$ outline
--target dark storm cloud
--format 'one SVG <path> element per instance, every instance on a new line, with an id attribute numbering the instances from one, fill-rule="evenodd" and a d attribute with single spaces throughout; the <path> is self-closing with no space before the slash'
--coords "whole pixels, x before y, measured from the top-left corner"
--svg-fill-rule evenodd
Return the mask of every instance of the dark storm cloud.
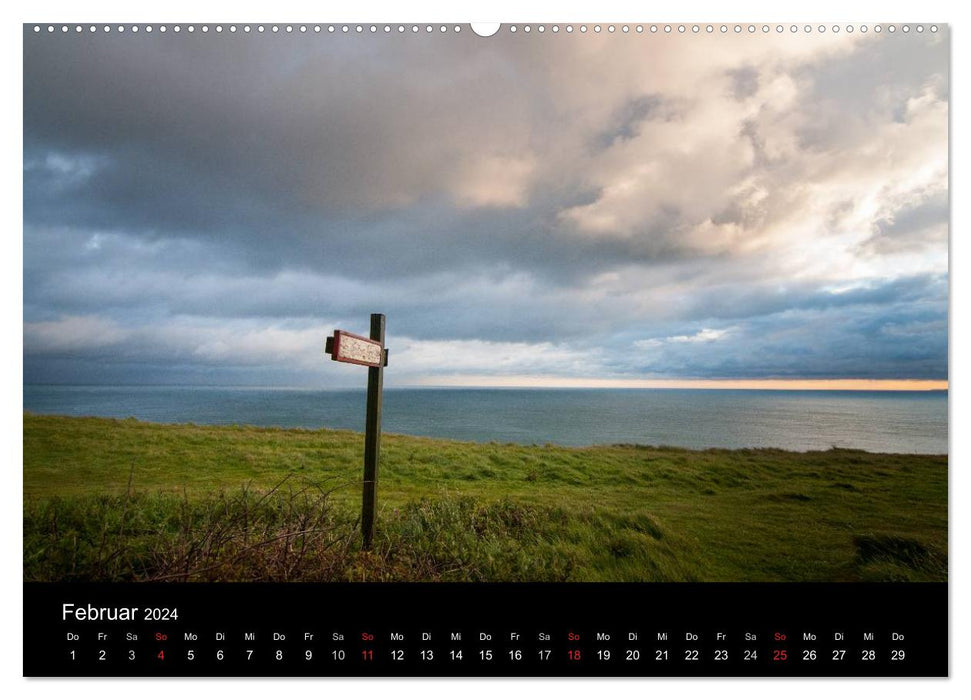
<path id="1" fill-rule="evenodd" d="M 919 276 L 891 280 L 875 284 L 862 286 L 835 293 L 816 284 L 797 283 L 764 285 L 759 284 L 724 286 L 712 286 L 692 297 L 691 304 L 683 312 L 687 318 L 709 318 L 730 320 L 772 315 L 791 310 L 820 310 L 845 308 L 870 309 L 896 304 L 918 304 L 922 302 L 947 302 L 947 279 L 935 276 Z"/>
<path id="2" fill-rule="evenodd" d="M 349 37 L 139 34 L 36 36 L 27 31 L 24 44 L 24 376 L 35 381 L 165 381 L 330 382 L 336 374 L 320 365 L 320 339 L 336 324 L 353 325 L 380 308 L 404 345 L 421 339 L 440 366 L 406 353 L 402 372 L 591 374 L 615 376 L 830 376 L 941 377 L 946 375 L 946 42 L 939 38 L 820 38 L 812 45 L 770 37 L 756 43 L 658 45 L 621 37 L 497 37 L 487 41 L 470 35 Z"/>
<path id="3" fill-rule="evenodd" d="M 542 114 L 523 117 L 526 87 L 495 79 L 516 68 L 498 52 L 486 52 L 470 64 L 455 64 L 456 40 L 445 36 L 427 40 L 391 37 L 383 41 L 331 43 L 324 55 L 316 42 L 291 38 L 155 37 L 72 37 L 71 41 L 40 43 L 30 36 L 25 50 L 25 208 L 31 223 L 117 230 L 144 236 L 175 235 L 219 241 L 228 254 L 244 255 L 252 266 L 320 265 L 335 257 L 344 265 L 370 272 L 366 259 L 383 257 L 383 274 L 407 274 L 431 267 L 446 269 L 474 255 L 485 260 L 516 260 L 520 254 L 508 250 L 515 240 L 533 262 L 556 257 L 556 248 L 541 238 L 542 212 L 466 218 L 442 193 L 443 185 L 462 181 L 467 161 L 483 142 L 499 155 L 514 154 Z M 58 163 L 96 160 L 90 173 L 66 183 Z M 559 195 L 576 202 L 569 187 Z M 411 77 L 400 81 L 404 68 Z"/>
<path id="4" fill-rule="evenodd" d="M 611 122 L 603 132 L 597 136 L 597 145 L 601 148 L 608 148 L 618 141 L 630 140 L 639 134 L 644 125 L 643 123 L 654 115 L 661 105 L 661 98 L 656 95 L 645 95 L 626 102 L 611 117 Z"/>

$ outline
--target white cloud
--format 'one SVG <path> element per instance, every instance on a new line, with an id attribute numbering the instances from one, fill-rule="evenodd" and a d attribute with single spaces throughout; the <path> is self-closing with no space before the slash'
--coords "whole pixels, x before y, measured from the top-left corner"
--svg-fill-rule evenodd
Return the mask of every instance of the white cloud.
<path id="1" fill-rule="evenodd" d="M 112 320 L 98 316 L 69 316 L 53 321 L 24 323 L 24 348 L 25 352 L 48 353 L 58 353 L 106 348 L 117 345 L 130 337 L 130 332 Z"/>
<path id="2" fill-rule="evenodd" d="M 355 370 L 332 362 L 324 352 L 324 341 L 340 323 L 287 324 L 259 319 L 229 321 L 222 319 L 191 317 L 174 317 L 163 323 L 123 327 L 112 321 L 93 316 L 64 318 L 58 321 L 24 324 L 25 349 L 32 353 L 81 356 L 108 347 L 118 357 L 132 357 L 165 362 L 192 362 L 216 366 L 284 367 L 337 377 Z M 420 375 L 445 375 L 484 370 L 504 374 L 534 373 L 552 375 L 592 374 L 603 370 L 600 349 L 581 350 L 553 343 L 500 342 L 475 340 L 421 340 L 398 335 L 389 341 L 390 361 L 395 377 L 406 381 Z"/>
<path id="3" fill-rule="evenodd" d="M 701 343 L 709 343 L 717 341 L 736 330 L 732 328 L 720 329 L 714 329 L 704 328 L 692 335 L 679 335 L 662 338 L 643 339 L 633 342 L 634 346 L 641 349 L 646 349 L 659 347 L 666 344 Z"/>
<path id="4" fill-rule="evenodd" d="M 580 372 L 590 372 L 592 368 L 600 368 L 600 350 L 585 351 L 551 343 L 502 342 L 475 340 L 453 340 L 425 341 L 408 338 L 395 339 L 389 364 L 394 363 L 395 372 L 406 374 L 442 374 L 482 371 L 485 367 L 491 372 L 506 374 L 539 373 L 570 375 Z"/>
<path id="5" fill-rule="evenodd" d="M 118 357 L 138 357 L 143 359 L 173 362 L 192 360 L 208 364 L 231 365 L 260 365 L 310 369 L 320 366 L 324 360 L 324 341 L 333 329 L 333 325 L 317 325 L 310 327 L 288 327 L 282 323 L 263 320 L 228 321 L 224 319 L 175 317 L 156 323 L 124 326 L 115 321 L 98 316 L 70 316 L 54 321 L 24 323 L 24 350 L 35 354 L 80 355 L 108 348 Z"/>

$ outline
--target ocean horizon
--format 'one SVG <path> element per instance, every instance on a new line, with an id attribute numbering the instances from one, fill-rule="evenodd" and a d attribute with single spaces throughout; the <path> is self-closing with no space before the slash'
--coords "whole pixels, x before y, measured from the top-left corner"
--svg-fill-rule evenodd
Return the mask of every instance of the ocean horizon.
<path id="1" fill-rule="evenodd" d="M 601 444 L 665 445 L 695 449 L 718 448 L 775 448 L 802 451 L 843 448 L 892 453 L 946 454 L 948 450 L 948 392 L 719 389 L 660 389 L 400 387 L 384 389 L 383 432 L 479 442 L 581 446 Z M 135 385 L 129 386 L 24 384 L 23 409 L 32 413 L 129 418 L 162 423 L 233 424 L 291 428 L 364 430 L 365 389 L 327 389 L 294 387 L 174 385 Z"/>

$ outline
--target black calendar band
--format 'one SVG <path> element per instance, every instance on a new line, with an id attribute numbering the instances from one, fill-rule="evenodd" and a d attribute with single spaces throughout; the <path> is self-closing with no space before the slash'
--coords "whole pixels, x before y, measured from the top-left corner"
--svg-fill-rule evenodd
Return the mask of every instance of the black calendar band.
<path id="1" fill-rule="evenodd" d="M 787 583 L 569 584 L 45 584 L 24 584 L 25 676 L 501 676 L 755 677 L 868 676 L 944 676 L 948 675 L 948 586 L 940 583 L 848 584 Z"/>

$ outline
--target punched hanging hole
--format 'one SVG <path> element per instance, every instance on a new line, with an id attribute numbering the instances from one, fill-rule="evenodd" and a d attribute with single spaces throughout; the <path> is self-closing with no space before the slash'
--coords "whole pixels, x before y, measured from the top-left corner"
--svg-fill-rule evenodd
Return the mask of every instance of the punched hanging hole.
<path id="1" fill-rule="evenodd" d="M 472 31 L 478 36 L 483 37 L 488 37 L 492 36 L 498 32 L 501 26 L 501 23 L 472 23 L 471 26 Z"/>

